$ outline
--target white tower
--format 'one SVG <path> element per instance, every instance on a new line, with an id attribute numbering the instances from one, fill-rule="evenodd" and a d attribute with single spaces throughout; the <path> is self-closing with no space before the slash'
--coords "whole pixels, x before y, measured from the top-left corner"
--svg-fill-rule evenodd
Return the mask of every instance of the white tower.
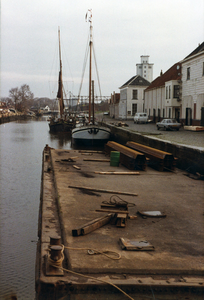
<path id="1" fill-rule="evenodd" d="M 136 64 L 136 74 L 141 76 L 150 82 L 152 82 L 153 78 L 153 64 L 150 64 L 149 61 L 149 56 L 147 55 L 143 55 L 139 57 L 141 57 L 141 62 L 140 64 Z"/>

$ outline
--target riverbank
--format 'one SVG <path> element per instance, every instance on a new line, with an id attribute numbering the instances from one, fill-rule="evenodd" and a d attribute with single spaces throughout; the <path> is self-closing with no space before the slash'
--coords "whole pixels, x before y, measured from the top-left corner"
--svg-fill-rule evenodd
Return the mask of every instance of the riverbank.
<path id="1" fill-rule="evenodd" d="M 2 115 L 0 115 L 0 124 L 2 124 L 15 121 L 22 120 L 26 120 L 32 118 L 31 116 L 21 113 L 15 114 L 10 113 L 12 114 Z"/>

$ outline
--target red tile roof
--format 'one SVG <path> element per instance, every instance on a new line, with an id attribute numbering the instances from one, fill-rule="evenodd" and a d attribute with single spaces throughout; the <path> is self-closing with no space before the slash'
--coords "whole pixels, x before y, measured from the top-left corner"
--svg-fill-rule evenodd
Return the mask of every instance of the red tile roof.
<path id="1" fill-rule="evenodd" d="M 181 80 L 181 63 L 179 62 L 175 64 L 162 75 L 158 77 L 153 81 L 151 83 L 147 88 L 146 91 L 149 90 L 160 87 L 165 86 L 165 82 L 173 80 Z"/>

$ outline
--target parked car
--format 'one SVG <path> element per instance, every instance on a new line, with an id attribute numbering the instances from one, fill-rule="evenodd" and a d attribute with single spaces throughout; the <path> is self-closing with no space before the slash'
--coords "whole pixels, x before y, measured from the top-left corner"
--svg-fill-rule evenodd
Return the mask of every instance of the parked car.
<path id="1" fill-rule="evenodd" d="M 136 113 L 134 117 L 134 123 L 139 123 L 139 122 L 143 123 L 147 123 L 148 119 L 148 117 L 146 113 Z"/>
<path id="2" fill-rule="evenodd" d="M 174 119 L 164 119 L 160 122 L 157 122 L 156 124 L 158 131 L 160 128 L 164 128 L 166 130 L 171 130 L 176 129 L 178 131 L 180 129 L 181 125 L 181 123 L 179 123 Z"/>

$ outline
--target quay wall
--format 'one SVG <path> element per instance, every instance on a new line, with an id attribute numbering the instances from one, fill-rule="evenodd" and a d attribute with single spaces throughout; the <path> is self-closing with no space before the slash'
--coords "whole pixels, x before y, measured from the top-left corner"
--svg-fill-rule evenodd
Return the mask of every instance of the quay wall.
<path id="1" fill-rule="evenodd" d="M 28 118 L 30 116 L 25 115 L 21 114 L 23 115 L 14 115 L 0 116 L 0 124 L 11 122 L 19 120 L 24 120 Z"/>
<path id="2" fill-rule="evenodd" d="M 167 152 L 172 153 L 177 159 L 177 166 L 178 168 L 195 174 L 197 172 L 203 175 L 204 171 L 204 151 L 201 149 L 188 146 L 180 144 L 176 144 L 168 141 L 163 141 L 157 138 L 144 135 L 129 130 L 125 128 L 117 127 L 113 125 L 104 123 L 103 125 L 108 127 L 111 129 L 112 139 L 117 142 L 125 145 L 127 141 L 133 141 L 154 148 Z"/>

